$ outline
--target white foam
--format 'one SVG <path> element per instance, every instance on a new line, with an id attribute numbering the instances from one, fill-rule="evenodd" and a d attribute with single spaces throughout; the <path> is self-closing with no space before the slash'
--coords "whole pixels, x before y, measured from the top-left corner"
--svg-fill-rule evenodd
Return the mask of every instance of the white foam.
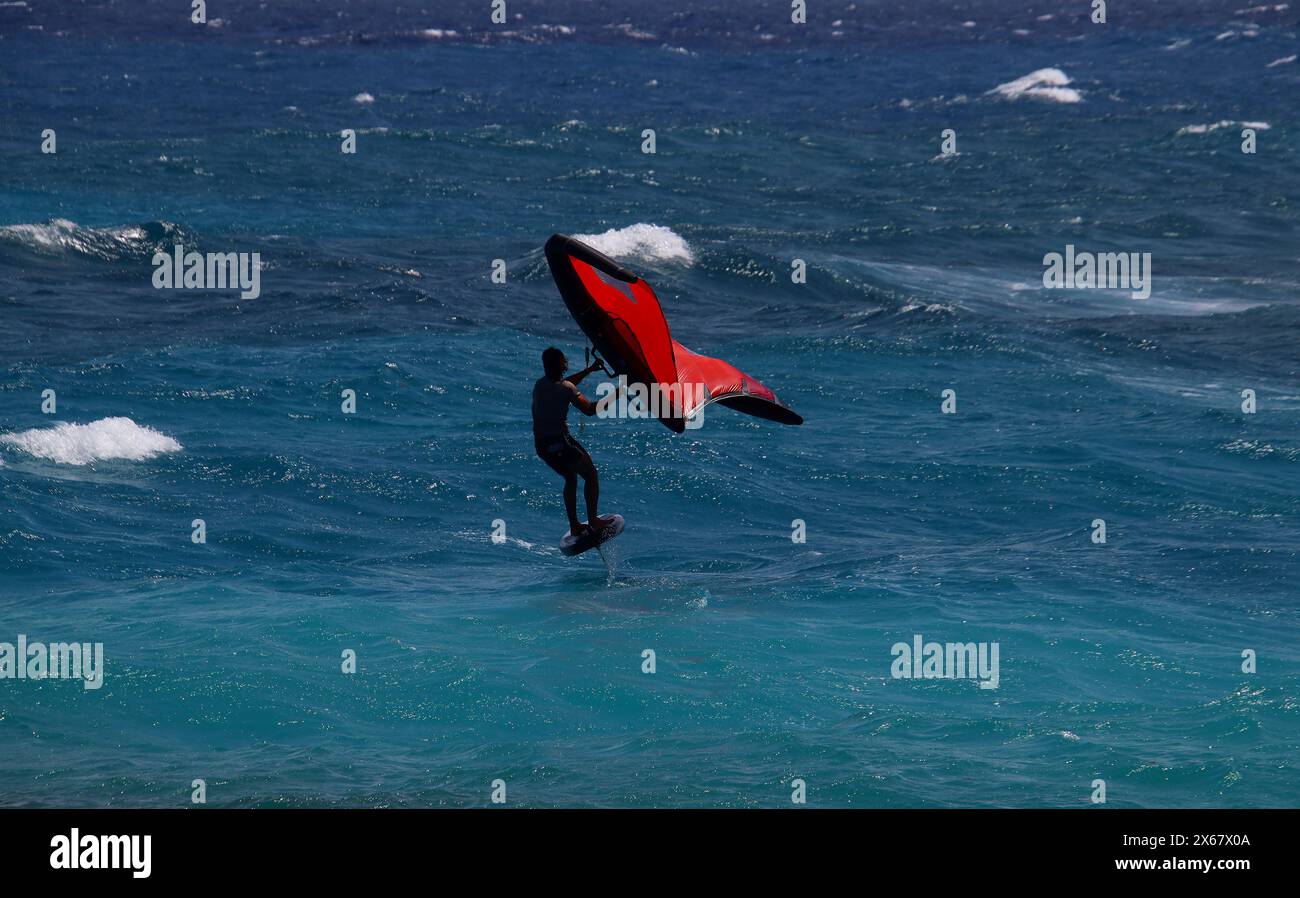
<path id="1" fill-rule="evenodd" d="M 599 235 L 575 235 L 575 238 L 614 258 L 633 258 L 645 261 L 677 261 L 691 266 L 695 259 L 685 240 L 670 228 L 652 224 L 638 223 L 621 229 L 611 229 Z"/>
<path id="2" fill-rule="evenodd" d="M 1297 59 L 1297 54 L 1293 54 L 1288 56 L 1276 59 L 1268 63 L 1265 67 L 1269 68 L 1276 67 L 1282 65 L 1294 63 Z"/>
<path id="3" fill-rule="evenodd" d="M 372 95 L 366 92 L 362 92 L 353 97 L 353 101 L 358 104 L 363 105 L 374 104 L 375 99 Z"/>
<path id="4" fill-rule="evenodd" d="M 113 228 L 85 228 L 68 219 L 56 218 L 45 223 L 7 225 L 0 228 L 0 237 L 24 244 L 33 249 L 52 251 L 71 248 L 81 249 L 88 240 L 98 237 L 125 245 L 141 240 L 146 235 L 138 226 L 125 226 Z"/>
<path id="5" fill-rule="evenodd" d="M 1176 135 L 1193 134 L 1204 134 L 1226 128 L 1237 126 L 1259 130 L 1270 130 L 1270 125 L 1266 122 L 1239 122 L 1228 120 L 1222 120 L 1218 122 L 1207 124 L 1191 125 L 1180 128 Z"/>
<path id="6" fill-rule="evenodd" d="M 1070 78 L 1061 70 L 1056 68 L 1043 68 L 1017 79 L 999 85 L 986 93 L 996 94 L 1011 100 L 1030 98 L 1060 103 L 1077 103 L 1082 101 L 1082 94 L 1077 90 L 1066 86 L 1072 83 Z"/>
<path id="7" fill-rule="evenodd" d="M 13 243 L 42 254 L 55 254 L 71 251 L 111 260 L 142 252 L 150 247 L 149 235 L 143 226 L 136 225 L 96 228 L 82 226 L 68 219 L 56 218 L 44 223 L 0 226 L 0 242 Z M 164 222 L 159 222 L 165 232 L 173 228 Z"/>
<path id="8" fill-rule="evenodd" d="M 653 40 L 657 39 L 655 34 L 637 29 L 630 23 L 622 23 L 618 25 L 606 26 L 623 33 L 626 36 L 639 40 Z"/>
<path id="9" fill-rule="evenodd" d="M 52 219 L 48 224 L 19 224 L 0 227 L 0 234 L 10 239 L 43 249 L 55 249 L 66 244 L 67 239 L 78 227 L 75 222 L 65 219 Z"/>
<path id="10" fill-rule="evenodd" d="M 97 420 L 88 424 L 60 423 L 53 426 L 12 433 L 0 434 L 0 443 L 12 446 L 33 456 L 63 464 L 86 465 L 101 460 L 120 459 L 140 461 L 152 458 L 163 453 L 180 451 L 183 447 L 176 440 L 149 427 L 138 425 L 128 417 L 111 417 Z"/>

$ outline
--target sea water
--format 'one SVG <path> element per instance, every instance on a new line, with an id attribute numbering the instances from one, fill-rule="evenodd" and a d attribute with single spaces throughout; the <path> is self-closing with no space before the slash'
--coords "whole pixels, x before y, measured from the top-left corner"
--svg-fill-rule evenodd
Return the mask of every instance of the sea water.
<path id="1" fill-rule="evenodd" d="M 381 4 L 228 2 L 196 26 L 186 4 L 112 2 L 97 5 L 3 3 L 0 25 L 0 642 L 103 643 L 102 688 L 52 678 L 0 680 L 0 801 L 7 805 L 187 806 L 200 778 L 214 806 L 478 806 L 503 779 L 510 804 L 541 806 L 788 806 L 799 779 L 812 806 L 1090 806 L 1102 780 L 1110 806 L 1294 805 L 1300 799 L 1297 586 L 1300 581 L 1300 308 L 1297 304 L 1297 10 L 1283 5 L 1129 3 L 1095 25 L 1085 4 L 811 4 L 807 26 L 792 26 L 784 4 L 511 3 L 522 18 L 495 30 L 477 1 L 398 12 Z M 703 428 L 677 435 L 652 420 L 588 420 L 580 436 L 600 470 L 601 511 L 624 513 L 628 529 L 602 553 L 562 558 L 560 480 L 533 454 L 528 397 L 548 344 L 580 360 L 585 341 L 556 292 L 540 249 L 551 232 L 580 234 L 655 285 L 676 340 L 758 377 L 807 420 L 792 428 L 710 406 Z M 152 288 L 153 257 L 180 244 L 202 253 L 260 253 L 260 293 Z M 1043 288 L 1044 255 L 1082 250 L 1151 254 L 1151 291 Z M 997 688 L 969 676 L 896 676 L 897 648 L 929 643 L 997 647 Z"/>

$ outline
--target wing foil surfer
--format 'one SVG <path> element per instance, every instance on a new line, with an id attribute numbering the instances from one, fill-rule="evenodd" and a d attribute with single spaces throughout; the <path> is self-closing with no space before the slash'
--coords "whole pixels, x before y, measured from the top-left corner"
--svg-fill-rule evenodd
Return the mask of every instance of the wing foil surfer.
<path id="1" fill-rule="evenodd" d="M 568 410 L 571 405 L 587 416 L 596 415 L 597 405 L 578 390 L 577 383 L 596 370 L 607 370 L 599 358 L 589 366 L 567 377 L 568 361 L 559 348 L 549 347 L 542 353 L 543 375 L 535 383 L 532 395 L 532 415 L 536 454 L 564 480 L 563 496 L 571 533 L 577 537 L 601 523 L 597 510 L 599 495 L 598 471 L 586 449 L 569 432 L 567 421 Z M 587 524 L 578 520 L 576 507 L 577 477 L 584 479 L 584 495 L 588 519 Z"/>

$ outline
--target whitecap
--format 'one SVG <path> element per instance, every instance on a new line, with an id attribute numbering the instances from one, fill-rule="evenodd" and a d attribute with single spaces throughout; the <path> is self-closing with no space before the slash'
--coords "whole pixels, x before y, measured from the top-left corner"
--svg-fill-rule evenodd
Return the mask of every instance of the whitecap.
<path id="1" fill-rule="evenodd" d="M 1259 130 L 1270 130 L 1270 125 L 1266 122 L 1240 122 L 1229 120 L 1222 120 L 1214 123 L 1193 125 L 1189 125 L 1179 129 L 1176 136 L 1188 134 L 1204 134 L 1226 128 L 1237 126 Z"/>
<path id="2" fill-rule="evenodd" d="M 96 228 L 82 226 L 68 219 L 56 218 L 44 223 L 20 224 L 0 226 L 0 242 L 15 244 L 29 251 L 50 255 L 73 252 L 111 261 L 150 253 L 163 244 L 176 237 L 177 226 L 167 222 L 152 222 L 141 225 L 130 225 Z"/>
<path id="3" fill-rule="evenodd" d="M 139 425 L 128 417 L 108 417 L 85 424 L 62 422 L 56 425 L 13 433 L 0 434 L 0 442 L 36 457 L 62 464 L 85 465 L 101 460 L 120 459 L 139 461 L 150 459 L 164 453 L 181 451 L 183 447 L 178 441 L 152 428 Z"/>
<path id="4" fill-rule="evenodd" d="M 1055 68 L 1043 68 L 1017 79 L 999 85 L 986 93 L 997 94 L 1011 101 L 1025 97 L 1061 103 L 1077 103 L 1082 101 L 1082 94 L 1077 90 L 1067 86 L 1073 82 L 1062 70 Z"/>
<path id="5" fill-rule="evenodd" d="M 639 223 L 620 229 L 611 229 L 601 234 L 590 235 L 586 234 L 575 235 L 575 238 L 612 257 L 619 258 L 634 258 L 646 261 L 675 261 L 690 265 L 694 262 L 693 253 L 684 239 L 670 228 L 654 224 Z"/>

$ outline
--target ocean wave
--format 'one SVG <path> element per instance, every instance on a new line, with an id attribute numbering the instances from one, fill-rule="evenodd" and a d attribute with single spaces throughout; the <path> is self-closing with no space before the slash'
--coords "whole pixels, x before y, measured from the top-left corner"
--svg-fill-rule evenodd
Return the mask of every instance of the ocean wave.
<path id="1" fill-rule="evenodd" d="M 192 243 L 187 231 L 178 225 L 163 221 L 151 221 L 138 224 L 100 228 L 86 227 L 66 219 L 53 219 L 41 224 L 19 224 L 0 226 L 0 244 L 8 244 L 43 255 L 77 254 L 106 261 L 148 258 L 165 246 L 168 250 L 178 242 Z"/>
<path id="2" fill-rule="evenodd" d="M 164 453 L 182 451 L 182 445 L 173 438 L 149 427 L 140 425 L 126 417 L 108 417 L 85 424 L 62 422 L 53 426 L 0 435 L 0 444 L 8 445 L 33 456 L 58 463 L 82 466 L 101 460 L 147 460 Z"/>
<path id="3" fill-rule="evenodd" d="M 578 234 L 576 238 L 605 254 L 618 259 L 634 259 L 647 262 L 666 261 L 680 262 L 688 266 L 694 263 L 694 255 L 685 240 L 670 228 L 654 224 L 638 223 L 624 228 L 608 230 L 601 234 Z"/>
<path id="4" fill-rule="evenodd" d="M 1255 459 L 1274 457 L 1292 461 L 1300 459 L 1300 449 L 1289 447 L 1279 446 L 1264 442 L 1239 438 L 1218 446 L 1222 450 L 1230 453 L 1243 454 Z"/>
<path id="5" fill-rule="evenodd" d="M 1266 122 L 1255 122 L 1222 120 L 1214 123 L 1191 125 L 1180 128 L 1176 135 L 1197 134 L 1195 135 L 1210 133 L 1222 129 L 1237 126 L 1259 130 L 1270 130 L 1270 124 Z"/>
<path id="6" fill-rule="evenodd" d="M 1073 82 L 1062 70 L 1055 68 L 1042 68 L 1015 80 L 1001 84 L 986 93 L 996 94 L 1010 100 L 1029 98 L 1069 104 L 1082 102 L 1082 94 L 1077 90 L 1067 86 Z"/>

